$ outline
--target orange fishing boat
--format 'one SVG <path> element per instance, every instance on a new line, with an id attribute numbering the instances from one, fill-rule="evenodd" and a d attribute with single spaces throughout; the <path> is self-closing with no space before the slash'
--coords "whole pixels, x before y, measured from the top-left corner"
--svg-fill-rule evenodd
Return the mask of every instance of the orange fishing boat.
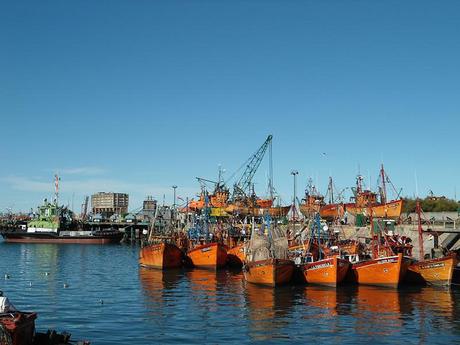
<path id="1" fill-rule="evenodd" d="M 200 268 L 215 269 L 225 266 L 227 259 L 227 251 L 225 245 L 218 243 L 214 242 L 201 245 L 199 245 L 188 251 L 187 255 L 194 267 Z"/>
<path id="2" fill-rule="evenodd" d="M 458 261 L 457 255 L 454 253 L 440 258 L 424 259 L 423 236 L 421 217 L 421 211 L 420 202 L 417 200 L 416 207 L 416 212 L 418 216 L 419 251 L 419 261 L 413 263 L 409 266 L 408 281 L 414 283 L 425 283 L 430 285 L 443 286 L 450 286 L 452 281 L 454 271 Z"/>
<path id="3" fill-rule="evenodd" d="M 253 228 L 251 232 L 251 237 L 247 249 L 246 257 L 244 262 L 243 271 L 245 280 L 251 283 L 265 285 L 274 287 L 280 285 L 288 283 L 291 279 L 294 271 L 294 262 L 288 258 L 288 242 L 285 231 L 268 221 L 268 224 L 263 223 L 261 229 L 256 229 L 253 223 Z"/>
<path id="4" fill-rule="evenodd" d="M 402 210 L 403 202 L 402 198 L 398 200 L 390 201 L 383 204 L 372 204 L 370 207 L 372 213 L 374 217 L 396 219 L 400 217 Z M 354 215 L 359 214 L 367 214 L 369 210 L 369 207 L 361 206 L 357 203 L 355 204 L 345 204 L 345 207 L 348 212 Z"/>
<path id="5" fill-rule="evenodd" d="M 205 200 L 205 194 L 201 192 L 200 197 L 198 200 L 193 200 L 193 199 L 189 201 L 187 208 L 193 211 L 197 211 L 203 209 L 205 206 L 206 201 Z"/>
<path id="6" fill-rule="evenodd" d="M 334 220 L 334 219 L 343 217 L 344 213 L 344 204 L 328 204 L 326 205 L 321 207 L 319 213 L 320 211 L 320 214 L 321 218 L 329 220 Z"/>
<path id="7" fill-rule="evenodd" d="M 271 199 L 257 199 L 256 201 L 256 205 L 261 208 L 268 208 L 272 207 L 273 203 L 273 200 Z"/>
<path id="8" fill-rule="evenodd" d="M 413 263 L 409 266 L 408 279 L 411 282 L 423 282 L 430 285 L 441 286 L 450 286 L 453 278 L 453 273 L 458 261 L 455 253 L 451 255 L 439 258 L 425 260 Z"/>
<path id="9" fill-rule="evenodd" d="M 305 196 L 302 200 L 299 207 L 300 211 L 305 217 L 312 218 L 316 213 L 320 212 L 321 207 L 325 205 L 324 198 L 317 190 L 313 184 L 313 180 L 310 178 L 305 192 Z"/>
<path id="10" fill-rule="evenodd" d="M 163 269 L 176 268 L 181 267 L 183 259 L 183 253 L 175 244 L 163 242 L 164 243 L 151 244 L 141 248 L 140 253 L 139 262 L 141 266 L 152 268 Z"/>
<path id="11" fill-rule="evenodd" d="M 337 256 L 335 256 L 328 258 L 324 259 L 302 265 L 303 274 L 307 283 L 314 284 L 322 285 L 335 286 L 341 283 L 344 279 L 351 265 L 348 260 L 342 259 Z"/>
<path id="12" fill-rule="evenodd" d="M 246 244 L 242 243 L 232 248 L 227 250 L 227 261 L 230 266 L 235 266 L 240 267 L 242 266 L 245 259 L 245 252 L 244 247 L 245 245 Z"/>
<path id="13" fill-rule="evenodd" d="M 406 240 L 394 241 L 398 236 L 388 234 L 387 228 L 390 224 L 387 221 L 378 219 L 374 221 L 371 211 L 370 216 L 372 239 L 372 259 L 367 260 L 353 264 L 351 269 L 357 284 L 397 287 L 402 283 L 406 275 L 409 265 L 414 261 L 411 257 L 412 245 L 408 244 Z"/>
<path id="14" fill-rule="evenodd" d="M 277 218 L 282 217 L 286 217 L 290 210 L 291 206 L 276 206 L 268 209 L 270 216 L 273 217 Z"/>
<path id="15" fill-rule="evenodd" d="M 230 214 L 237 215 L 245 216 L 253 213 L 254 208 L 251 208 L 243 204 L 238 202 L 238 203 L 229 204 L 224 210 L 228 213 Z"/>
<path id="16" fill-rule="evenodd" d="M 405 275 L 412 260 L 402 254 L 404 253 L 400 253 L 394 256 L 381 257 L 357 263 L 352 265 L 352 269 L 355 279 L 358 284 L 383 286 L 392 287 L 398 287 L 402 282 Z"/>
<path id="17" fill-rule="evenodd" d="M 251 283 L 271 286 L 273 287 L 287 283 L 291 280 L 294 269 L 294 265 L 291 260 L 270 258 L 265 260 L 246 262 L 244 269 L 244 276 L 245 280 Z"/>
<path id="18" fill-rule="evenodd" d="M 398 219 L 401 215 L 403 204 L 403 200 L 399 198 L 399 199 L 387 201 L 386 183 L 392 184 L 382 165 L 380 171 L 380 197 L 378 201 L 378 194 L 363 188 L 363 176 L 358 175 L 356 179 L 356 187 L 352 188 L 354 195 L 350 203 L 332 203 L 322 206 L 320 210 L 321 217 L 329 220 L 344 216 L 345 212 L 347 212 L 353 215 L 363 214 L 368 216 L 372 213 L 372 217 L 392 219 Z"/>
<path id="19" fill-rule="evenodd" d="M 221 208 L 223 208 L 227 206 L 228 199 L 229 197 L 229 193 L 227 189 L 220 188 L 219 190 L 214 191 L 210 198 L 210 202 L 212 207 Z"/>

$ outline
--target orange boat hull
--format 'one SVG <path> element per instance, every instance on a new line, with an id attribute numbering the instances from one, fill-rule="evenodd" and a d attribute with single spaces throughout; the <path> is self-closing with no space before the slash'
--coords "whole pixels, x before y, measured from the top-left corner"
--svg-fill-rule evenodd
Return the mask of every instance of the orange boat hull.
<path id="1" fill-rule="evenodd" d="M 303 265 L 303 274 L 307 283 L 331 286 L 336 286 L 341 283 L 344 279 L 351 265 L 349 261 L 336 257 L 328 258 Z"/>
<path id="2" fill-rule="evenodd" d="M 414 263 L 409 266 L 408 282 L 423 282 L 430 285 L 443 286 L 448 286 L 451 284 L 454 270 L 458 262 L 456 255 L 451 255 L 445 257 L 420 261 Z"/>
<path id="3" fill-rule="evenodd" d="M 320 214 L 321 218 L 328 219 L 333 219 L 344 216 L 344 208 L 342 204 L 329 204 L 320 208 Z"/>
<path id="4" fill-rule="evenodd" d="M 227 260 L 229 265 L 234 266 L 240 267 L 242 266 L 245 259 L 244 247 L 244 243 L 241 244 L 232 248 L 227 251 Z"/>
<path id="5" fill-rule="evenodd" d="M 244 276 L 245 280 L 251 283 L 270 286 L 274 287 L 288 283 L 292 277 L 294 269 L 294 265 L 291 260 L 273 259 L 264 260 L 247 263 L 246 264 L 244 272 Z"/>
<path id="6" fill-rule="evenodd" d="M 263 208 L 270 208 L 273 204 L 273 200 L 271 199 L 257 199 L 256 202 L 257 206 Z"/>
<path id="7" fill-rule="evenodd" d="M 312 204 L 314 205 L 304 204 L 300 204 L 299 209 L 302 214 L 307 217 L 309 217 L 313 216 L 318 212 L 320 212 L 321 206 L 322 205 L 318 205 Z"/>
<path id="8" fill-rule="evenodd" d="M 139 262 L 141 266 L 160 269 L 176 268 L 181 267 L 182 263 L 183 253 L 176 245 L 168 243 L 160 243 L 158 244 L 154 244 L 143 247 L 140 252 Z"/>
<path id="9" fill-rule="evenodd" d="M 402 209 L 403 201 L 401 200 L 397 200 L 395 201 L 391 201 L 385 204 L 381 205 L 375 205 L 371 207 L 372 212 L 372 216 L 378 218 L 389 218 L 396 219 L 400 217 Z M 354 204 L 346 204 L 346 210 L 350 213 L 355 215 L 360 213 L 365 214 L 369 214 L 369 207 L 358 207 Z"/>
<path id="10" fill-rule="evenodd" d="M 411 262 L 410 258 L 404 257 L 401 253 L 396 256 L 386 257 L 361 262 L 353 265 L 352 270 L 357 284 L 396 287 L 401 283 L 406 273 Z"/>
<path id="11" fill-rule="evenodd" d="M 224 245 L 217 243 L 210 243 L 208 244 L 200 245 L 190 250 L 187 255 L 194 267 L 201 268 L 215 269 L 222 267 L 226 264 L 227 258 L 227 251 Z"/>
<path id="12" fill-rule="evenodd" d="M 268 209 L 269 211 L 270 216 L 275 217 L 284 217 L 288 214 L 291 207 L 292 206 L 280 206 L 276 207 L 272 207 Z"/>

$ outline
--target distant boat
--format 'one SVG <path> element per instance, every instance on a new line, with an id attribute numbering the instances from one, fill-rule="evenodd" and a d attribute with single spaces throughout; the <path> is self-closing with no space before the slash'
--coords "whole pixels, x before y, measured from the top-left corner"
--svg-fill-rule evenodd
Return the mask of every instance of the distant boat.
<path id="1" fill-rule="evenodd" d="M 395 200 L 388 201 L 387 198 L 386 184 L 391 182 L 382 165 L 380 171 L 380 185 L 379 189 L 380 195 L 380 199 L 378 200 L 378 194 L 363 188 L 363 182 L 364 178 L 360 175 L 357 176 L 356 181 L 356 187 L 352 188 L 354 195 L 351 203 L 332 203 L 322 206 L 320 210 L 321 217 L 329 220 L 343 217 L 346 211 L 347 212 L 353 215 L 363 214 L 369 217 L 371 213 L 373 217 L 379 218 L 398 219 L 401 215 L 403 204 L 403 200 L 399 198 Z"/>
<path id="2" fill-rule="evenodd" d="M 81 223 L 75 221 L 73 212 L 66 207 L 58 206 L 58 190 L 59 178 L 56 174 L 55 188 L 56 186 L 56 195 L 53 202 L 49 202 L 45 199 L 43 205 L 38 207 L 38 215 L 32 219 L 28 221 L 26 227 L 14 229 L 2 229 L 0 232 L 6 242 L 17 243 L 44 243 L 81 244 L 98 244 L 119 243 L 122 239 L 124 234 L 118 230 L 110 229 L 95 231 L 85 229 Z"/>
<path id="3" fill-rule="evenodd" d="M 324 198 L 325 197 L 321 195 L 313 184 L 313 180 L 309 179 L 307 187 L 305 192 L 305 196 L 299 206 L 300 211 L 305 217 L 310 218 L 314 218 L 315 214 L 319 213 L 321 208 L 325 205 Z"/>

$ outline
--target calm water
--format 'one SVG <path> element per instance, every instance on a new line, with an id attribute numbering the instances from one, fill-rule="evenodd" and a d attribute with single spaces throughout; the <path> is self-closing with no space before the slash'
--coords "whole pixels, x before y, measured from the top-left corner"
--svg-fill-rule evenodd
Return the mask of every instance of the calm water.
<path id="1" fill-rule="evenodd" d="M 426 288 L 412 288 L 399 291 L 366 287 L 350 287 L 338 289 L 311 287 L 286 287 L 274 290 L 242 283 L 242 273 L 223 270 L 216 273 L 198 270 L 163 272 L 138 268 L 138 246 L 127 246 L 7 244 L 0 241 L 0 288 L 20 310 L 38 311 L 37 328 L 44 331 L 49 328 L 69 331 L 74 339 L 88 339 L 94 344 L 144 344 L 167 343 L 193 344 L 252 343 L 300 343 L 315 342 L 324 343 L 425 344 L 460 343 L 460 291 Z M 10 279 L 4 279 L 4 273 L 10 274 Z"/>

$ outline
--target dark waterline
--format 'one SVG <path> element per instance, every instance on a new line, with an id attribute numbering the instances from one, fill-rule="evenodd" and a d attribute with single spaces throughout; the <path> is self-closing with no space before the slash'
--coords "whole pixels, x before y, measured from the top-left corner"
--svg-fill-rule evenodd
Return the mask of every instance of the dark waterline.
<path id="1" fill-rule="evenodd" d="M 0 241 L 0 288 L 20 310 L 38 312 L 37 326 L 38 330 L 55 329 L 72 333 L 72 339 L 88 339 L 94 344 L 138 344 L 175 343 L 179 344 L 266 343 L 306 343 L 311 342 L 341 344 L 369 343 L 378 344 L 446 344 L 460 342 L 460 290 L 425 288 L 406 288 L 398 290 L 367 287 L 346 287 L 335 289 L 316 287 L 288 286 L 275 289 L 260 287 L 243 283 L 241 272 L 225 270 L 214 272 L 199 270 L 182 270 L 163 272 L 138 267 L 138 247 L 125 245 L 78 245 L 8 244 Z M 11 278 L 4 279 L 6 272 Z"/>

